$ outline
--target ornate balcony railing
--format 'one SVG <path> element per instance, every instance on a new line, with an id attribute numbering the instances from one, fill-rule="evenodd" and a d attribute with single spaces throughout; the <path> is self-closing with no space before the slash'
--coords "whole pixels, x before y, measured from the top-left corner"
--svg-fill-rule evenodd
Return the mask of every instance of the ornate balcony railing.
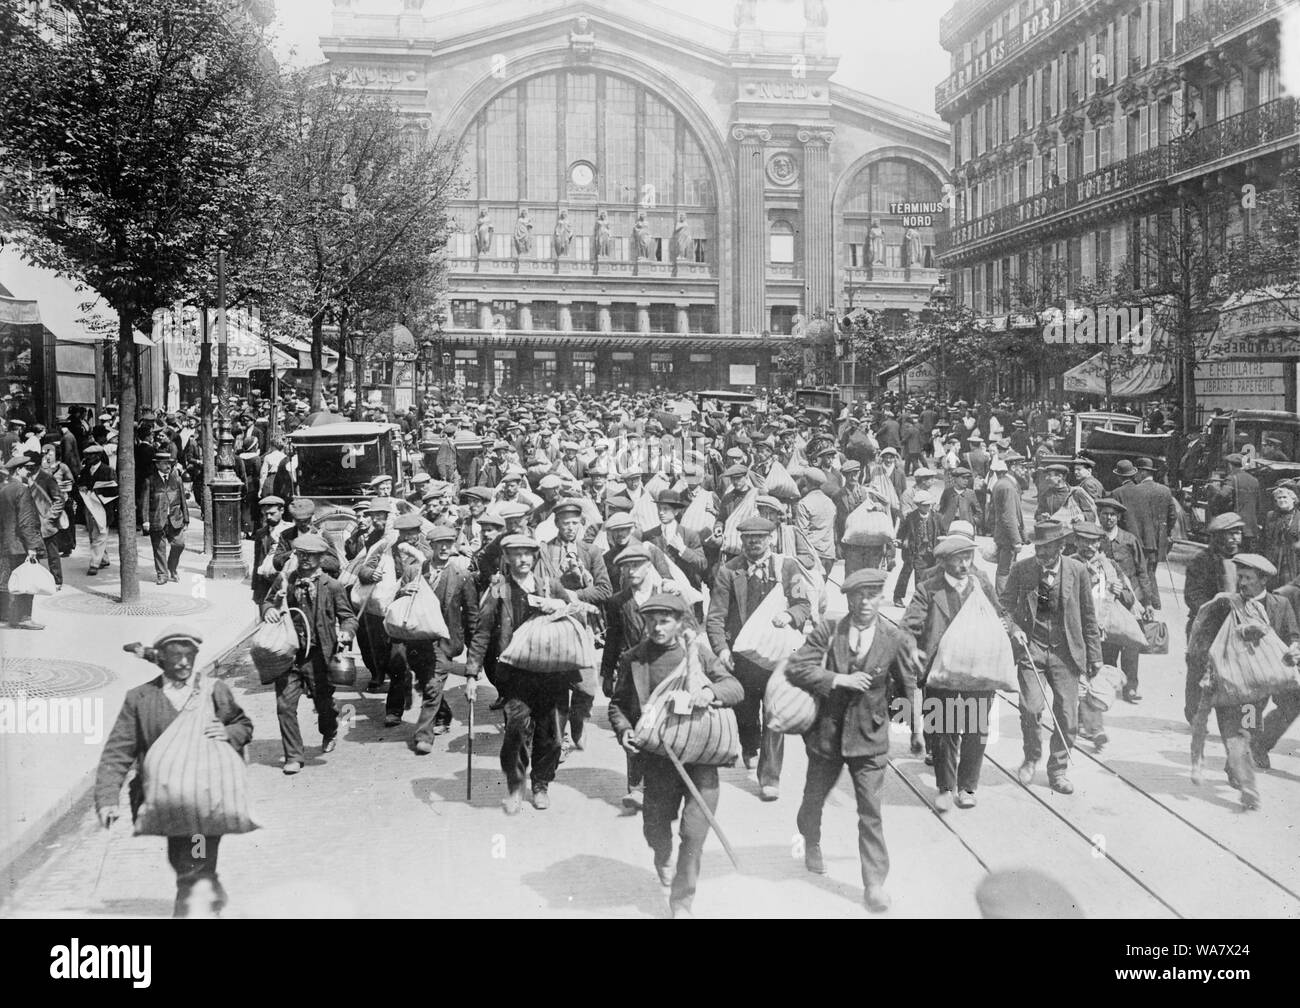
<path id="1" fill-rule="evenodd" d="M 1294 96 L 1285 96 L 1219 121 L 1176 140 L 1173 145 L 1177 153 L 1174 161 L 1176 170 L 1185 170 L 1248 150 L 1294 134 L 1298 131 L 1297 102 Z"/>
<path id="2" fill-rule="evenodd" d="M 1288 95 L 1223 120 L 1161 146 L 1134 155 L 1066 183 L 961 224 L 936 236 L 936 251 L 941 254 L 983 238 L 1020 227 L 1056 213 L 1103 200 L 1120 193 L 1159 182 L 1172 176 L 1300 133 L 1297 99 Z"/>
<path id="3" fill-rule="evenodd" d="M 1186 17 L 1175 26 L 1175 54 L 1181 54 L 1206 44 L 1245 21 L 1278 5 L 1278 0 L 1211 0 L 1200 14 Z"/>

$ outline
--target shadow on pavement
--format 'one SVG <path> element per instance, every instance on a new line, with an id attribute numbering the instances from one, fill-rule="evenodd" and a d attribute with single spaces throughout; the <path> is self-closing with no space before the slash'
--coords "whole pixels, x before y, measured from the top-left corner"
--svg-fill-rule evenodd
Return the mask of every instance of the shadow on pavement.
<path id="1" fill-rule="evenodd" d="M 564 910 L 606 912 L 623 909 L 630 903 L 644 916 L 660 918 L 667 917 L 667 900 L 651 867 L 642 869 L 629 866 L 626 862 L 592 855 L 580 854 L 548 866 L 545 871 L 523 875 L 522 882 L 540 895 L 551 910 Z"/>

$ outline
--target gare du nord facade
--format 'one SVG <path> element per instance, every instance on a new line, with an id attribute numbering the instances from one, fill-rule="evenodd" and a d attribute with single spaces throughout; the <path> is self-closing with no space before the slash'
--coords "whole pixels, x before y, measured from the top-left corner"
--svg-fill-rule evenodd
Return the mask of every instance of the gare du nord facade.
<path id="1" fill-rule="evenodd" d="M 806 381 L 806 375 L 775 363 L 807 319 L 856 307 L 873 308 L 897 325 L 924 307 L 939 277 L 934 251 L 948 162 L 948 129 L 937 119 L 838 85 L 824 17 L 773 30 L 746 16 L 727 29 L 644 3 L 560 4 L 522 1 L 431 13 L 415 2 L 399 15 L 361 15 L 344 3 L 334 11 L 333 35 L 320 40 L 330 66 L 357 87 L 380 89 L 401 103 L 413 142 L 440 134 L 460 139 L 466 193 L 451 207 L 456 226 L 449 243 L 449 289 L 437 338 L 438 380 L 474 395 L 501 391 L 751 389 Z M 390 395 L 411 380 L 400 363 L 371 367 L 368 384 Z"/>

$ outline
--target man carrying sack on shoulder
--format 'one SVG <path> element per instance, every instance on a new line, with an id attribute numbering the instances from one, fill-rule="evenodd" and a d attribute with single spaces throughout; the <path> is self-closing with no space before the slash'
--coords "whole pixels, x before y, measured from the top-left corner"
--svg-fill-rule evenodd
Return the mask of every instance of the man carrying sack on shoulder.
<path id="1" fill-rule="evenodd" d="M 703 845 L 709 828 L 708 820 L 668 757 L 640 752 L 633 735 L 647 700 L 660 684 L 678 671 L 688 659 L 688 649 L 695 649 L 709 682 L 690 695 L 690 707 L 734 707 L 744 699 L 744 688 L 717 660 L 703 638 L 685 631 L 689 623 L 689 608 L 679 595 L 660 593 L 651 596 L 638 610 L 646 625 L 646 638 L 624 652 L 618 661 L 617 683 L 608 708 L 610 722 L 619 742 L 629 756 L 639 758 L 644 777 L 643 833 L 654 854 L 654 862 L 661 885 L 671 889 L 670 906 L 674 918 L 689 917 L 698 880 Z M 685 764 L 684 769 L 711 814 L 716 812 L 720 790 L 716 765 Z M 680 849 L 675 872 L 672 868 L 672 823 L 681 810 Z"/>
<path id="2" fill-rule="evenodd" d="M 724 669 L 735 674 L 744 687 L 744 699 L 737 707 L 736 712 L 745 768 L 757 767 L 761 798 L 765 801 L 778 800 L 784 736 L 765 727 L 760 716 L 766 684 L 773 671 L 743 657 L 732 655 L 732 644 L 770 592 L 779 586 L 783 592 L 787 608 L 774 614 L 772 627 L 801 629 L 811 614 L 806 585 L 796 560 L 771 553 L 772 533 L 777 527 L 766 519 L 754 517 L 739 524 L 743 553 L 719 567 L 712 589 L 705 627 L 709 641 Z"/>
<path id="3" fill-rule="evenodd" d="M 118 818 L 121 787 L 131 768 L 137 765 L 142 769 L 132 780 L 128 794 L 133 821 L 145 800 L 147 782 L 144 771 L 147 753 L 174 721 L 198 687 L 196 665 L 202 636 L 185 628 L 174 625 L 163 631 L 150 649 L 142 649 L 137 653 L 161 667 L 162 675 L 127 692 L 121 710 L 107 740 L 98 765 L 94 793 L 97 816 L 102 826 L 110 830 Z M 226 894 L 216 874 L 220 835 L 168 835 L 168 858 L 177 880 L 174 917 L 217 916 L 226 903 Z M 226 742 L 240 755 L 253 735 L 253 725 L 223 680 L 211 681 L 212 714 L 203 731 L 208 739 Z"/>
<path id="4" fill-rule="evenodd" d="M 1209 709 L 1213 708 L 1227 753 L 1228 783 L 1239 790 L 1243 808 L 1250 811 L 1261 807 L 1250 750 L 1267 754 L 1251 726 L 1257 725 L 1271 689 L 1258 696 L 1241 696 L 1241 702 L 1223 702 L 1224 686 L 1242 687 L 1249 680 L 1296 680 L 1295 667 L 1300 660 L 1300 623 L 1289 601 L 1265 588 L 1277 569 L 1261 555 L 1242 553 L 1231 558 L 1237 573 L 1236 592 L 1218 594 L 1201 608 L 1194 622 L 1188 642 L 1185 716 L 1192 727 L 1192 780 L 1199 784 L 1203 778 L 1203 750 Z M 1290 710 L 1295 710 L 1297 693 L 1289 690 L 1277 695 L 1288 697 Z M 1273 649 L 1264 646 L 1270 633 L 1276 635 Z M 1230 618 L 1234 623 L 1220 638 Z"/>
<path id="5" fill-rule="evenodd" d="M 789 662 L 786 673 L 789 682 L 820 699 L 816 719 L 804 737 L 808 758 L 807 779 L 796 822 L 805 845 L 805 867 L 814 874 L 827 873 L 821 848 L 822 809 L 847 763 L 850 772 L 858 810 L 858 844 L 866 907 L 873 912 L 885 912 L 892 903 L 883 886 L 890 866 L 884 839 L 881 796 L 889 750 L 890 684 L 914 707 L 919 700 L 912 643 L 903 631 L 877 619 L 887 573 L 868 567 L 846 578 L 843 586 L 849 614 L 839 621 L 821 620 Z"/>

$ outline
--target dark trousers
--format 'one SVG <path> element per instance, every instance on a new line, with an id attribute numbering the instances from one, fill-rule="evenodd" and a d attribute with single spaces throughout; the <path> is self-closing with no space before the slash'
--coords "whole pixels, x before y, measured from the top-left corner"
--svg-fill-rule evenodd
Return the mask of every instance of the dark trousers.
<path id="1" fill-rule="evenodd" d="M 559 705 L 570 687 L 568 677 L 533 673 L 511 669 L 507 686 L 507 699 L 504 709 L 506 721 L 500 758 L 510 792 L 522 788 L 531 760 L 531 780 L 533 791 L 545 789 L 554 778 L 560 761 L 562 729 L 560 725 Z"/>
<path id="2" fill-rule="evenodd" d="M 910 452 L 906 454 L 905 463 L 905 475 L 911 475 L 915 470 L 921 466 L 922 460 L 922 454 L 919 452 Z"/>
<path id="3" fill-rule="evenodd" d="M 74 498 L 70 498 L 65 510 L 69 516 L 68 528 L 59 530 L 56 534 L 55 539 L 61 554 L 69 554 L 76 549 L 76 527 Z"/>
<path id="4" fill-rule="evenodd" d="M 173 916 L 179 918 L 188 916 L 189 897 L 196 883 L 203 879 L 210 881 L 214 894 L 213 910 L 220 911 L 226 904 L 226 893 L 217 876 L 217 864 L 220 836 L 197 836 L 184 835 L 168 837 L 168 860 L 177 877 L 177 891 Z"/>
<path id="5" fill-rule="evenodd" d="M 1250 752 L 1251 734 L 1252 729 L 1248 727 L 1248 709 L 1240 705 L 1214 707 L 1219 730 L 1226 749 L 1228 774 L 1235 779 L 1235 784 L 1243 796 L 1259 799 L 1254 765 Z"/>
<path id="6" fill-rule="evenodd" d="M 926 690 L 925 719 L 935 725 L 933 749 L 937 790 L 944 791 L 959 790 L 974 792 L 978 785 L 987 742 L 987 730 L 993 691 L 960 692 L 938 689 Z"/>
<path id="7" fill-rule="evenodd" d="M 1039 718 L 1048 703 L 1043 690 L 1045 684 L 1051 696 L 1052 712 L 1059 730 L 1050 727 L 1049 754 L 1047 769 L 1050 780 L 1065 775 L 1069 767 L 1068 750 L 1074 747 L 1078 727 L 1079 675 L 1053 651 L 1033 641 L 1028 645 L 1032 666 L 1022 659 L 1018 667 L 1021 707 L 1020 719 L 1025 761 L 1038 762 L 1042 753 Z"/>
<path id="8" fill-rule="evenodd" d="M 1102 647 L 1103 663 L 1110 665 L 1118 665 L 1125 677 L 1125 686 L 1134 688 L 1138 687 L 1138 668 L 1140 653 L 1136 648 L 1122 648 L 1118 645 L 1103 643 Z"/>
<path id="9" fill-rule="evenodd" d="M 783 763 L 784 735 L 766 728 L 762 708 L 765 689 L 772 672 L 740 657 L 735 660 L 735 675 L 744 688 L 744 700 L 734 708 L 737 720 L 742 751 L 747 755 L 758 754 L 758 783 L 762 786 L 778 786 Z"/>
<path id="10" fill-rule="evenodd" d="M 34 596 L 27 594 L 12 594 L 7 591 L 7 576 L 0 579 L 0 620 L 6 620 L 13 625 L 29 620 L 32 615 Z M 8 570 L 11 572 L 27 561 L 27 553 L 16 553 L 8 555 Z"/>
<path id="11" fill-rule="evenodd" d="M 697 886 L 703 847 L 709 827 L 705 813 L 690 794 L 675 768 L 667 758 L 647 754 L 644 758 L 645 792 L 643 810 L 643 833 L 653 852 L 656 867 L 670 864 L 672 853 L 672 823 L 681 811 L 680 843 L 676 869 L 671 888 L 670 905 L 674 908 L 690 909 Z M 711 812 L 716 813 L 719 795 L 717 767 L 692 764 L 684 768 Z"/>
<path id="12" fill-rule="evenodd" d="M 863 884 L 867 888 L 883 885 L 889 869 L 889 858 L 884 839 L 880 796 L 884 780 L 887 756 L 825 758 L 809 750 L 807 775 L 803 797 L 797 816 L 797 828 L 807 844 L 820 844 L 822 812 L 826 797 L 835 786 L 846 763 L 852 778 L 858 813 L 858 842 Z"/>
<path id="13" fill-rule="evenodd" d="M 996 558 L 995 589 L 1000 595 L 1004 590 L 1012 567 L 1017 557 L 1018 547 L 998 543 L 996 547 Z"/>
<path id="14" fill-rule="evenodd" d="M 1300 714 L 1300 692 L 1291 691 L 1273 696 L 1274 708 L 1267 713 L 1257 727 L 1257 744 L 1263 751 L 1268 752 L 1273 748 Z M 1258 709 L 1262 710 L 1267 702 L 1258 703 Z"/>
<path id="15" fill-rule="evenodd" d="M 894 589 L 893 598 L 896 604 L 901 605 L 906 598 L 909 584 L 915 571 L 916 571 L 918 584 L 921 579 L 921 572 L 929 569 L 934 566 L 935 561 L 933 555 L 917 557 L 915 565 L 910 551 L 903 551 L 900 573 Z"/>
<path id="16" fill-rule="evenodd" d="M 58 533 L 52 537 L 43 540 L 48 567 L 57 585 L 63 585 Z"/>
<path id="17" fill-rule="evenodd" d="M 392 663 L 393 645 L 383 625 L 383 615 L 364 612 L 359 622 L 362 631 L 358 637 L 364 663 L 370 672 L 372 684 L 379 686 L 388 680 Z"/>
<path id="18" fill-rule="evenodd" d="M 625 753 L 629 792 L 641 789 L 644 784 L 644 762 L 646 757 L 642 754 Z"/>
<path id="19" fill-rule="evenodd" d="M 1161 609 L 1161 602 L 1159 586 L 1156 577 L 1159 561 L 1156 550 L 1152 548 L 1145 553 L 1145 559 L 1149 583 L 1152 587 L 1151 596 L 1151 608 L 1158 610 Z M 1243 541 L 1240 552 L 1250 552 Z"/>
<path id="20" fill-rule="evenodd" d="M 183 530 L 167 526 L 161 529 L 152 526 L 149 534 L 154 560 L 156 577 L 164 577 L 177 574 L 180 558 L 185 548 Z"/>
<path id="21" fill-rule="evenodd" d="M 415 741 L 433 742 L 435 724 L 450 724 L 452 716 L 444 696 L 446 680 L 452 665 L 436 642 L 407 642 L 404 647 L 406 662 L 393 662 L 394 672 L 386 701 L 386 713 L 401 716 L 410 687 L 409 683 L 413 673 L 422 699 L 415 734 Z"/>
<path id="22" fill-rule="evenodd" d="M 559 720 L 562 733 L 566 725 L 572 739 L 577 742 L 582 738 L 585 722 L 590 716 L 594 702 L 594 698 L 578 689 L 571 689 L 561 700 L 558 706 Z"/>
<path id="23" fill-rule="evenodd" d="M 297 714 L 299 697 L 305 693 L 313 699 L 318 721 L 318 728 L 323 739 L 335 737 L 338 719 L 333 699 L 335 686 L 329 680 L 324 658 L 318 646 L 313 645 L 305 661 L 281 676 L 275 681 L 277 704 L 277 714 L 286 762 L 304 762 L 304 747 Z"/>

